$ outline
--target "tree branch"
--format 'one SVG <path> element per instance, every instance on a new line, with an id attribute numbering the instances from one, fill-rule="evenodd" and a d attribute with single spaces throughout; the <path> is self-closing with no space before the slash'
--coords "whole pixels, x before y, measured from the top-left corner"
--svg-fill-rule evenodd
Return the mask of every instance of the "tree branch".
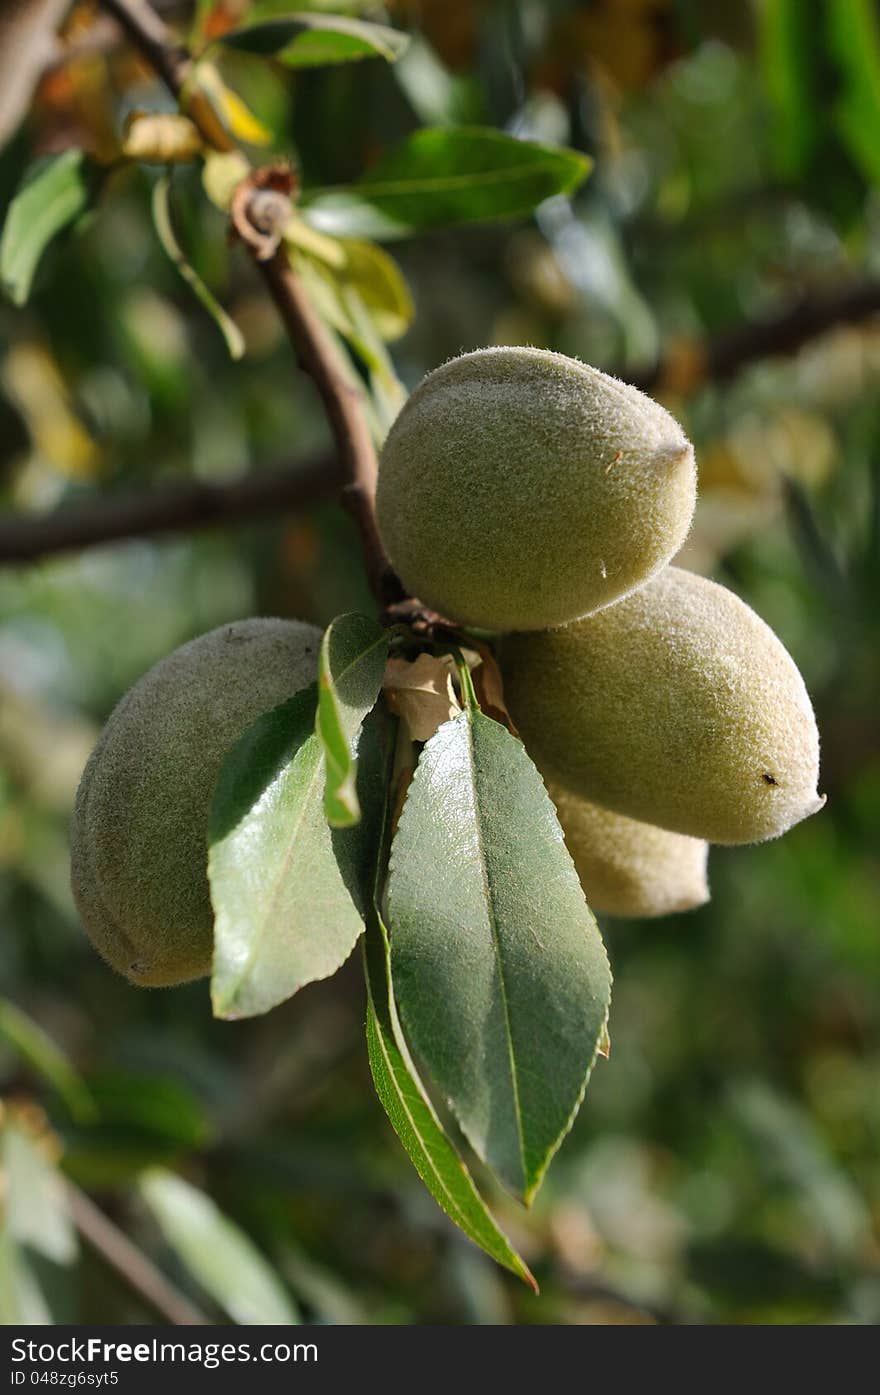
<path id="1" fill-rule="evenodd" d="M 174 1286 L 166 1277 L 91 1200 L 84 1192 L 68 1181 L 65 1187 L 69 1213 L 77 1230 L 95 1252 L 157 1313 L 173 1325 L 209 1325 L 211 1320 Z"/>
<path id="2" fill-rule="evenodd" d="M 288 510 L 295 510 L 333 496 L 346 481 L 341 464 L 333 455 L 318 457 L 289 468 L 254 472 L 237 481 L 217 485 L 196 481 L 173 483 L 154 491 L 103 497 L 36 516 L 16 514 L 0 519 L 0 565 L 25 563 L 101 543 L 145 536 L 174 534 L 204 528 L 237 524 Z"/>
<path id="3" fill-rule="evenodd" d="M 722 382 L 730 380 L 746 367 L 765 358 L 794 354 L 807 343 L 839 325 L 858 323 L 880 313 L 880 280 L 862 280 L 838 290 L 818 295 L 804 296 L 787 311 L 771 320 L 747 322 L 694 345 L 687 353 L 689 363 L 684 375 L 695 384 L 708 380 Z M 620 376 L 644 391 L 651 391 L 679 378 L 674 355 L 663 356 L 648 370 L 640 374 L 621 372 Z"/>
<path id="4" fill-rule="evenodd" d="M 282 319 L 301 367 L 312 377 L 322 400 L 345 477 L 343 501 L 358 525 L 371 587 L 383 607 L 404 595 L 382 545 L 376 524 L 374 503 L 377 468 L 376 455 L 357 390 L 345 380 L 333 340 L 312 307 L 288 261 L 282 244 L 269 260 L 262 260 L 257 247 L 248 248 Z M 113 16 L 178 101 L 191 68 L 191 60 L 185 49 L 174 43 L 167 27 L 145 0 L 101 0 L 104 9 Z M 201 105 L 190 102 L 187 112 L 209 142 L 215 142 L 217 133 L 214 122 L 205 122 Z"/>

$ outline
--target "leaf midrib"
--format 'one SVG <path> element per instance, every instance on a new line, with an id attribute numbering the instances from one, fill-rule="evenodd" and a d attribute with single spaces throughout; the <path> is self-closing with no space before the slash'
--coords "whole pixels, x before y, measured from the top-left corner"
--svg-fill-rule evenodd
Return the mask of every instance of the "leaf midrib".
<path id="1" fill-rule="evenodd" d="M 475 831 L 486 901 L 487 915 L 497 967 L 499 985 L 505 1025 L 511 1085 L 514 1106 L 523 1188 L 528 1186 L 528 1174 L 526 1164 L 518 1076 L 514 1051 L 510 1013 L 497 920 L 495 914 L 495 899 L 480 821 L 476 761 L 474 742 L 474 715 L 469 710 L 465 715 L 467 723 L 468 739 L 475 807 Z"/>
<path id="2" fill-rule="evenodd" d="M 285 771 L 289 770 L 301 754 L 308 751 L 310 743 L 314 743 L 316 759 L 315 769 L 307 785 L 300 812 L 293 827 L 278 875 L 275 879 L 268 901 L 264 903 L 265 911 L 257 920 L 249 951 L 241 970 L 223 1001 L 224 1008 L 234 1004 L 243 984 L 252 970 L 258 950 L 261 946 L 271 914 L 276 907 L 282 885 L 286 879 L 293 861 L 300 830 L 308 812 L 313 797 L 316 782 L 323 769 L 321 745 L 313 731 L 302 744 Z M 384 640 L 384 635 L 362 651 L 341 671 L 336 680 L 337 685 Z"/>
<path id="3" fill-rule="evenodd" d="M 348 190 L 336 189 L 323 190 L 324 194 L 339 192 L 354 193 L 368 200 L 391 196 L 404 196 L 438 191 L 442 192 L 479 185 L 522 182 L 538 174 L 547 172 L 548 161 L 541 161 L 482 172 L 478 171 L 450 175 L 425 176 L 409 181 L 393 180 L 373 182 L 366 180 Z"/>
<path id="4" fill-rule="evenodd" d="M 407 1119 L 432 1173 L 450 1204 L 450 1213 L 455 1212 L 453 1219 L 459 1217 L 469 1224 L 468 1217 L 455 1196 L 450 1190 L 433 1159 L 422 1134 L 408 1106 L 386 1047 L 379 1016 L 374 1003 L 370 1002 L 377 1027 L 377 1036 L 383 1059 L 403 1113 Z M 463 1165 L 459 1164 L 464 1172 Z"/>

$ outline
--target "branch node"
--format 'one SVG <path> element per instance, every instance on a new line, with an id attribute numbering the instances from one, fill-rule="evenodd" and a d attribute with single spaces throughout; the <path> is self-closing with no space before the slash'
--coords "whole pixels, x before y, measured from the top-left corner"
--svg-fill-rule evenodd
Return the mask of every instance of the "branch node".
<path id="1" fill-rule="evenodd" d="M 262 167 L 249 174 L 236 188 L 230 206 L 230 216 L 232 229 L 259 262 L 266 262 L 273 257 L 281 245 L 286 225 L 293 211 L 293 200 L 298 188 L 298 180 L 292 168 L 285 164 L 275 164 Z"/>

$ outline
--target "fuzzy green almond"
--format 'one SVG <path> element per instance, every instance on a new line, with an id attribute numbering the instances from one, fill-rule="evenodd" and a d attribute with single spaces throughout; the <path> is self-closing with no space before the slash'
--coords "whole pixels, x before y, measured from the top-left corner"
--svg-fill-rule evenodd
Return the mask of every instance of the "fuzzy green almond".
<path id="1" fill-rule="evenodd" d="M 648 580 L 675 555 L 687 535 L 695 506 L 696 472 L 692 447 L 674 417 L 641 392 L 577 360 L 542 349 L 498 347 L 468 353 L 441 366 L 422 381 L 395 420 L 381 455 L 376 510 L 382 539 L 408 592 L 446 615 L 472 626 L 499 631 L 536 630 L 564 624 L 616 601 Z"/>
<path id="2" fill-rule="evenodd" d="M 208 818 L 214 786 L 226 753 L 257 717 L 315 680 L 321 632 L 301 622 L 258 618 L 225 625 L 180 647 L 141 678 L 114 710 L 86 767 L 78 791 L 71 832 L 72 886 L 84 927 L 104 959 L 133 982 L 146 986 L 168 986 L 205 976 L 211 972 L 213 918 L 206 870 Z"/>

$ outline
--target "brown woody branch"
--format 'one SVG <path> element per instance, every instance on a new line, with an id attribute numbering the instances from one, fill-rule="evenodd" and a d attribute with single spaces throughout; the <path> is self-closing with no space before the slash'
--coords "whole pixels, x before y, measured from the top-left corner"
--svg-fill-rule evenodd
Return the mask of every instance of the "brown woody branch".
<path id="1" fill-rule="evenodd" d="M 157 1313 L 173 1325 L 207 1325 L 211 1320 L 176 1288 L 149 1258 L 74 1184 L 66 1182 L 66 1195 L 69 1214 L 81 1236 L 115 1273 Z"/>
<path id="2" fill-rule="evenodd" d="M 794 354 L 809 342 L 840 325 L 859 323 L 880 313 L 880 280 L 862 280 L 831 292 L 804 296 L 789 309 L 771 320 L 749 322 L 693 345 L 690 355 L 691 365 L 686 374 L 693 386 L 708 380 L 719 382 L 728 381 L 751 364 L 767 358 Z M 677 378 L 676 367 L 671 355 L 660 359 L 650 369 L 641 374 L 621 373 L 623 377 L 645 392 L 660 388 Z"/>
<path id="3" fill-rule="evenodd" d="M 0 519 L 0 565 L 28 563 L 52 555 L 64 553 L 98 544 L 146 536 L 160 536 L 222 526 L 234 526 L 289 510 L 294 511 L 335 495 L 345 482 L 341 464 L 334 455 L 316 457 L 285 469 L 260 470 L 235 481 L 218 485 L 195 481 L 181 481 L 150 491 L 102 497 L 35 516 L 16 514 Z"/>
<path id="4" fill-rule="evenodd" d="M 214 526 L 234 526 L 281 511 L 298 509 L 343 491 L 343 502 L 361 512 L 361 529 L 375 527 L 368 491 L 361 484 L 345 487 L 353 472 L 343 455 L 313 460 L 285 470 L 261 471 L 230 484 L 180 483 L 146 493 L 106 498 L 31 518 L 19 515 L 0 520 L 0 565 L 30 562 L 42 557 L 101 543 L 142 536 L 175 534 Z M 841 324 L 858 323 L 880 313 L 880 282 L 865 281 L 818 299 L 804 300 L 778 319 L 736 328 L 696 349 L 698 379 L 728 380 L 750 364 L 775 355 L 791 354 L 815 338 Z M 349 420 L 356 440 L 361 427 L 355 397 L 340 384 L 332 397 L 332 410 L 340 413 L 336 439 Z M 648 392 L 670 381 L 669 360 L 662 360 L 645 375 L 620 374 Z M 285 299 L 285 311 L 295 317 L 314 315 L 295 281 L 291 299 Z M 305 327 L 291 320 L 292 333 L 305 337 Z M 380 548 L 371 546 L 367 555 L 378 558 Z M 267 275 L 282 274 L 271 267 Z"/>
<path id="5" fill-rule="evenodd" d="M 313 310 L 281 246 L 269 260 L 262 260 L 256 247 L 246 244 L 282 319 L 301 366 L 313 379 L 323 403 L 345 479 L 343 501 L 359 527 L 369 580 L 375 595 L 383 606 L 404 595 L 383 549 L 376 524 L 374 503 L 377 468 L 375 452 L 358 391 L 345 379 L 331 335 Z M 191 60 L 185 49 L 176 44 L 164 23 L 145 0 L 102 0 L 103 8 L 116 19 L 129 38 L 179 101 L 191 70 Z M 216 143 L 217 125 L 201 103 L 189 102 L 186 109 L 209 143 Z"/>
<path id="6" fill-rule="evenodd" d="M 378 538 L 373 504 L 376 470 L 375 455 L 356 392 L 341 373 L 333 343 L 282 253 L 265 263 L 254 258 L 283 320 L 303 369 L 314 378 L 335 438 L 338 459 L 293 470 L 255 474 L 231 485 L 213 486 L 197 483 L 170 486 L 149 494 L 102 500 L 35 518 L 0 519 L 0 564 L 23 562 L 93 544 L 143 535 L 168 534 L 221 524 L 234 524 L 325 498 L 342 489 L 342 501 L 358 523 L 373 589 L 384 604 L 401 600 L 401 590 Z M 688 347 L 684 356 L 670 352 L 641 374 L 619 374 L 646 392 L 672 386 L 687 391 L 708 380 L 726 382 L 749 365 L 768 357 L 791 354 L 837 325 L 857 323 L 880 313 L 880 281 L 866 280 L 823 295 L 806 297 L 773 320 L 748 323 Z M 104 6 L 176 96 L 180 96 L 191 63 L 186 51 L 173 43 L 166 25 L 144 0 L 101 0 Z M 216 140 L 217 128 L 212 124 L 209 137 Z"/>

